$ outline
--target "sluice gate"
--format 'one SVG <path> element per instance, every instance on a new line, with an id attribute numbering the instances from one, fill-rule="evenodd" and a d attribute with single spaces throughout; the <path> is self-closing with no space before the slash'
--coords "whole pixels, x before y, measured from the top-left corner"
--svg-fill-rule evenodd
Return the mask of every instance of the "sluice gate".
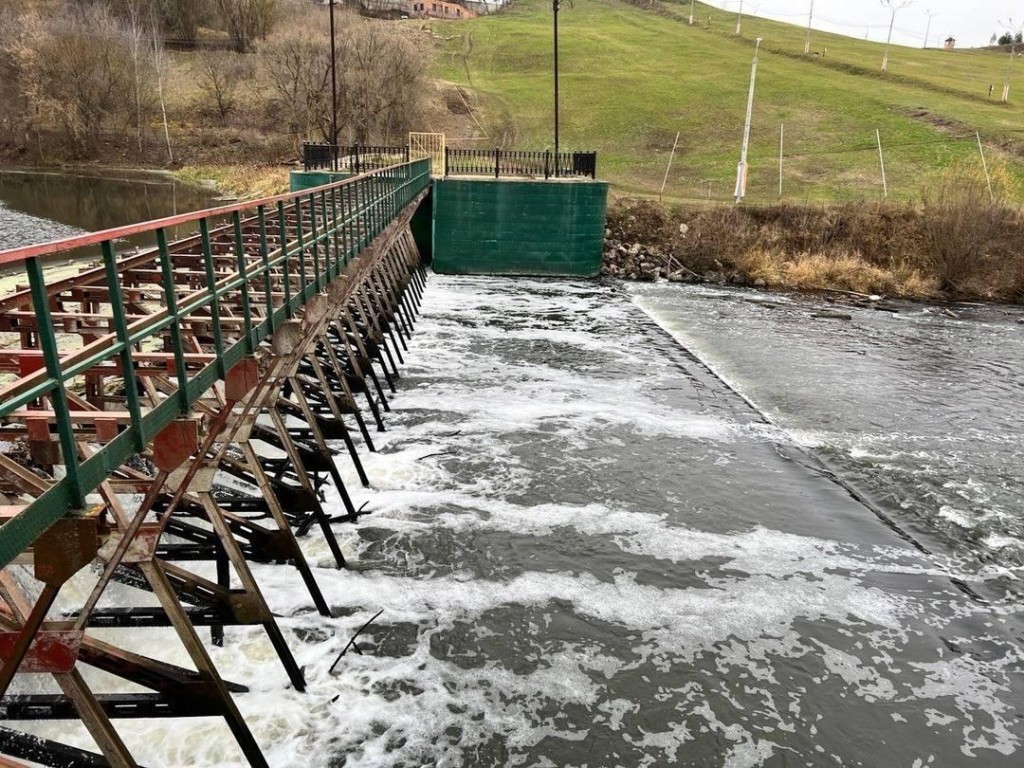
<path id="1" fill-rule="evenodd" d="M 0 752 L 3 765 L 25 760 L 53 766 L 138 765 L 112 722 L 120 718 L 222 717 L 250 766 L 268 764 L 232 697 L 246 689 L 221 677 L 197 628 L 208 628 L 214 646 L 225 643 L 225 626 L 260 626 L 295 690 L 304 690 L 304 675 L 260 590 L 249 564 L 273 562 L 294 570 L 295 583 L 324 616 L 331 611 L 296 538 L 320 530 L 336 567 L 346 564 L 330 523 L 358 518 L 336 460 L 349 461 L 361 483 L 368 485 L 358 448 L 373 451 L 373 431 L 380 431 L 414 322 L 426 275 L 409 224 L 430 185 L 430 160 L 416 160 L 317 188 L 1 253 L 0 269 L 24 271 L 26 286 L 0 300 L 0 676 Z M 150 658 L 131 648 L 132 633 L 98 629 L 169 627 L 193 669 Z M 18 720 L 80 720 L 102 754 L 30 735 L 15 727 Z M 43 267 L 98 246 L 101 259 L 66 276 Z M 146 238 L 148 246 L 118 254 L 128 236 Z M 328 491 L 341 497 L 342 514 L 325 506 Z"/>

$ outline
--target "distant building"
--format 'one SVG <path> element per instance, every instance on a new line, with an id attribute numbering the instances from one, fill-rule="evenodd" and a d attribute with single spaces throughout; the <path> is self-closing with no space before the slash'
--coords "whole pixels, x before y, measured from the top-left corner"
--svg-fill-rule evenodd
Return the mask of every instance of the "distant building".
<path id="1" fill-rule="evenodd" d="M 945 50 L 954 50 L 955 48 L 956 41 L 954 37 L 950 36 L 945 41 L 944 46 Z"/>
<path id="2" fill-rule="evenodd" d="M 473 18 L 479 15 L 474 11 L 469 9 L 460 4 L 443 0 L 405 0 L 405 9 L 409 16 L 415 18 L 429 18 L 458 19 Z"/>

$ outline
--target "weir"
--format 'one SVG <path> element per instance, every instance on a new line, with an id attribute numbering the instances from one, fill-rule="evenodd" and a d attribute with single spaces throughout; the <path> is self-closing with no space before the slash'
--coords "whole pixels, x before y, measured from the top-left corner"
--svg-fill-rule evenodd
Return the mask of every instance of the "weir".
<path id="1" fill-rule="evenodd" d="M 0 566 L 0 719 L 7 721 L 79 719 L 102 754 L 0 727 L 0 753 L 46 765 L 137 765 L 113 723 L 118 718 L 222 717 L 250 766 L 268 765 L 232 696 L 246 690 L 221 677 L 196 629 L 208 626 L 214 646 L 225 643 L 225 626 L 261 626 L 292 686 L 302 692 L 305 678 L 260 590 L 250 563 L 278 563 L 291 568 L 321 614 L 331 612 L 296 538 L 318 527 L 338 568 L 346 564 L 330 523 L 358 518 L 333 455 L 338 444 L 366 485 L 358 447 L 374 451 L 372 431 L 382 431 L 406 342 L 413 328 L 426 273 L 409 225 L 430 185 L 430 161 L 422 158 L 306 190 L 0 253 L 2 269 L 23 271 L 26 284 L 0 301 Z M 170 626 L 194 670 L 145 656 L 130 648 L 131 632 L 96 634 L 99 629 Z M 61 272 L 46 266 L 73 257 L 85 248 L 100 249 L 100 261 Z M 129 235 L 148 237 L 153 246 L 118 255 L 118 243 Z M 325 492 L 332 487 L 343 502 L 341 515 L 324 507 Z M 193 232 L 171 243 L 173 227 Z"/>

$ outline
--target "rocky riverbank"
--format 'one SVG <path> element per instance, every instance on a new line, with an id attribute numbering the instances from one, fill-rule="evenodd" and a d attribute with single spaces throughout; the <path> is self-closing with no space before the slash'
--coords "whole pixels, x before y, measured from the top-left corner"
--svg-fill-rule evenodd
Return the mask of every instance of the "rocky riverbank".
<path id="1" fill-rule="evenodd" d="M 623 279 L 647 281 L 700 282 L 811 290 L 833 290 L 895 298 L 1024 301 L 1024 218 L 1016 207 L 966 199 L 939 199 L 923 205 L 862 203 L 827 206 L 778 205 L 758 208 L 715 206 L 668 207 L 645 199 L 619 199 L 609 205 L 602 273 Z"/>

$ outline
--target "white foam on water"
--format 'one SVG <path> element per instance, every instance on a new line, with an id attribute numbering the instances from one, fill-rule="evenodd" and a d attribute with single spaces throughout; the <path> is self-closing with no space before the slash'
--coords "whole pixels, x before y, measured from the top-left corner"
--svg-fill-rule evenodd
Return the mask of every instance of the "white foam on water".
<path id="1" fill-rule="evenodd" d="M 600 503 L 516 505 L 506 497 L 529 486 L 529 473 L 510 446 L 518 432 L 533 440 L 555 433 L 588 446 L 610 426 L 640 435 L 723 443 L 777 439 L 771 428 L 666 407 L 647 388 L 673 374 L 667 367 L 611 379 L 600 370 L 566 369 L 533 360 L 505 369 L 492 347 L 503 340 L 598 352 L 612 362 L 635 359 L 630 329 L 608 337 L 572 328 L 565 315 L 628 326 L 629 303 L 595 300 L 592 285 L 434 278 L 407 359 L 425 385 L 404 388 L 394 400 L 388 433 L 374 436 L 382 453 L 361 455 L 374 488 L 361 489 L 346 458 L 339 459 L 354 502 L 374 511 L 360 526 L 394 537 L 384 556 L 396 573 L 315 568 L 316 577 L 337 617 L 319 617 L 294 568 L 254 564 L 253 570 L 307 678 L 307 693 L 293 692 L 261 628 L 228 628 L 225 647 L 209 649 L 224 677 L 251 687 L 251 693 L 234 697 L 273 766 L 322 766 L 344 754 L 347 768 L 396 765 L 459 766 L 499 762 L 510 765 L 558 764 L 529 751 L 552 741 L 574 744 L 599 729 L 643 751 L 642 765 L 677 764 L 695 741 L 711 734 L 723 743 L 717 765 L 752 768 L 785 751 L 785 735 L 809 730 L 800 704 L 815 691 L 786 689 L 774 665 L 781 659 L 815 658 L 822 663 L 820 683 L 869 701 L 901 702 L 963 723 L 964 754 L 1011 753 L 1020 746 L 1007 696 L 1012 666 L 964 656 L 911 665 L 895 657 L 922 633 L 922 616 L 939 608 L 955 618 L 983 610 L 927 583 L 952 571 L 913 552 L 891 548 L 862 549 L 843 543 L 759 527 L 731 532 L 707 532 L 674 524 L 667 513 L 631 511 Z M 651 586 L 627 568 L 598 579 L 581 558 L 578 569 L 549 572 L 529 568 L 509 579 L 475 577 L 455 561 L 435 564 L 417 540 L 440 531 L 461 540 L 475 534 L 513 534 L 550 543 L 565 529 L 607 540 L 627 558 L 655 558 L 695 578 L 678 587 Z M 181 722 L 118 722 L 140 762 L 152 766 L 239 765 L 238 751 L 222 722 Z M 619 675 L 702 668 L 717 670 L 719 684 L 713 692 L 696 683 L 675 690 L 650 681 L 650 698 L 673 703 L 678 714 L 662 731 L 633 724 L 644 702 L 623 697 L 613 686 Z M 545 631 L 534 619 L 555 612 L 638 638 L 626 654 L 589 640 L 537 643 Z M 185 655 L 169 631 L 147 630 L 130 635 L 142 652 L 186 665 Z M 348 639 L 381 607 L 385 613 L 360 638 L 367 654 L 347 653 L 336 678 L 328 672 Z M 355 525 L 338 526 L 346 554 L 357 563 L 373 546 Z M 723 713 L 744 709 L 743 696 L 761 690 L 756 712 L 775 730 L 741 723 Z M 65 725 L 36 723 L 31 730 L 89 746 L 88 736 Z M 527 659 L 487 657 L 471 641 L 529 648 Z M 312 563 L 326 566 L 331 557 L 316 531 L 301 542 Z M 501 636 L 485 619 L 503 612 L 531 617 Z M 505 331 L 480 324 L 526 314 L 534 327 Z M 475 454 L 486 460 L 487 475 L 466 478 L 457 465 Z M 803 632 L 810 623 L 834 628 L 836 640 L 811 642 Z M 892 577 L 912 580 L 907 592 L 885 586 Z M 846 628 L 852 648 L 837 647 Z M 872 650 L 854 653 L 857 642 Z"/>
<path id="2" fill-rule="evenodd" d="M 1021 738 L 1011 730 L 1018 708 L 1005 703 L 999 694 L 1004 689 L 1004 684 L 997 681 L 1019 670 L 1024 657 L 1018 646 L 998 661 L 981 662 L 960 656 L 933 663 L 911 663 L 912 667 L 925 673 L 926 681 L 913 691 L 919 698 L 932 700 L 953 699 L 959 714 L 952 720 L 947 719 L 940 724 L 949 725 L 960 721 L 963 737 L 961 752 L 968 757 L 977 757 L 980 750 L 993 750 L 1005 755 L 1014 754 L 1021 745 Z"/>

